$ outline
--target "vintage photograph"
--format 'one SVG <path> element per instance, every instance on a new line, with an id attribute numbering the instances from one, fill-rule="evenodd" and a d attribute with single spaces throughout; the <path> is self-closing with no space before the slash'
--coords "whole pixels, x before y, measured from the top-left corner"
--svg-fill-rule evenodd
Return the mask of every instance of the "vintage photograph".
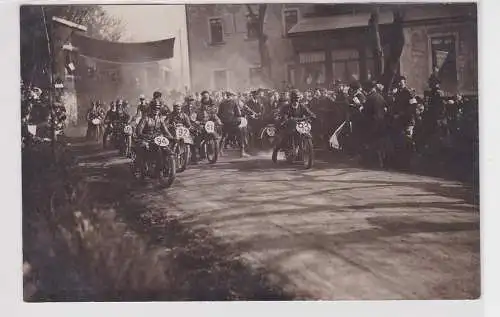
<path id="1" fill-rule="evenodd" d="M 481 297 L 479 178 L 477 3 L 263 3 L 19 5 L 20 33 L 23 294 L 25 302 L 53 302 L 375 300 L 469 300 Z"/>

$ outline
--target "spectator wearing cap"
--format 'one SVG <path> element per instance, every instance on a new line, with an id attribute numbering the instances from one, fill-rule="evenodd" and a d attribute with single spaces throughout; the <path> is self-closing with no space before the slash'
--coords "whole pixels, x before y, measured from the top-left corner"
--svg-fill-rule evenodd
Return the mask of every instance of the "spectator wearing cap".
<path id="1" fill-rule="evenodd" d="M 148 103 L 147 103 L 145 95 L 141 94 L 139 97 L 139 102 L 137 106 L 136 116 L 139 117 L 145 116 L 148 110 Z"/>
<path id="2" fill-rule="evenodd" d="M 198 107 L 197 107 L 195 98 L 191 95 L 189 95 L 185 97 L 184 104 L 182 108 L 182 112 L 186 114 L 190 119 L 195 120 Z"/>

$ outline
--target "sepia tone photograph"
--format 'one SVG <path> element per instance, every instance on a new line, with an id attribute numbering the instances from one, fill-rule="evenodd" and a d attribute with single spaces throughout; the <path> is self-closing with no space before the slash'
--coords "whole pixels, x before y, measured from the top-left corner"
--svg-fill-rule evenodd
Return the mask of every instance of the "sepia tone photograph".
<path id="1" fill-rule="evenodd" d="M 20 4 L 20 93 L 22 177 L 22 252 L 23 300 L 27 302 L 263 301 L 470 300 L 481 297 L 479 182 L 478 69 L 477 3 L 326 3 L 72 4 Z"/>

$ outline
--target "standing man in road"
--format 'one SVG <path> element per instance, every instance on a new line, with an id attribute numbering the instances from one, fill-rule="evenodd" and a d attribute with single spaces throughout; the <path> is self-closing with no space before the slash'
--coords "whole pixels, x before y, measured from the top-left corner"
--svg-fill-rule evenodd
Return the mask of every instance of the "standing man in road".
<path id="1" fill-rule="evenodd" d="M 240 153 L 241 157 L 246 157 L 250 156 L 246 152 L 246 136 L 245 138 L 246 131 L 246 127 L 240 127 L 241 119 L 243 117 L 242 112 L 235 97 L 235 94 L 230 91 L 226 91 L 226 98 L 220 103 L 218 112 L 218 116 L 221 120 L 223 124 L 223 136 L 221 142 L 221 153 L 226 139 L 232 136 L 236 136 L 238 143 L 240 147 Z"/>

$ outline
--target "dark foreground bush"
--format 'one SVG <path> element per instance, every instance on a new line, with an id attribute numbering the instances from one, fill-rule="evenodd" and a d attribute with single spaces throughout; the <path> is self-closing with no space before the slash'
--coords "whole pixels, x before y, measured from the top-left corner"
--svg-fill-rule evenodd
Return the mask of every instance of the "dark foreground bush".
<path id="1" fill-rule="evenodd" d="M 23 152 L 23 227 L 24 301 L 140 301 L 163 300 L 283 300 L 292 298 L 271 285 L 263 273 L 254 271 L 234 259 L 235 255 L 217 242 L 206 232 L 194 232 L 173 219 L 151 213 L 145 207 L 127 200 L 119 188 L 113 203 L 106 204 L 96 203 L 91 182 L 87 183 L 79 172 L 69 154 L 62 148 L 58 150 L 58 159 L 55 163 L 49 146 L 40 146 Z"/>

